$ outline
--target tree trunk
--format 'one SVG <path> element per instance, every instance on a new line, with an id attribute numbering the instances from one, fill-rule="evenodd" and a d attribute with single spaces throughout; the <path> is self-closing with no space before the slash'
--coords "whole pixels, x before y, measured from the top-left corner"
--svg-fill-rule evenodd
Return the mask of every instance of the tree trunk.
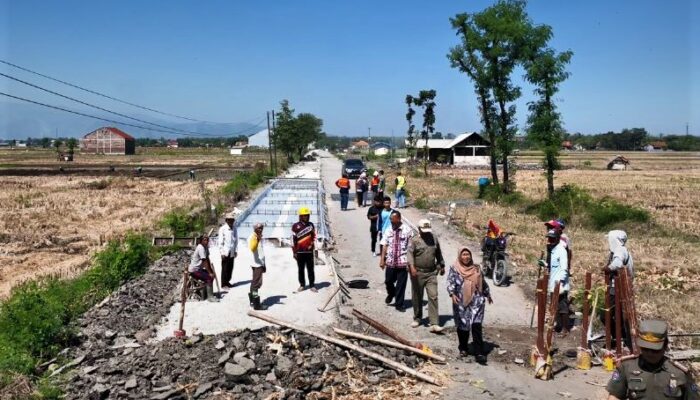
<path id="1" fill-rule="evenodd" d="M 427 135 L 425 140 L 424 155 L 424 174 L 426 178 L 428 175 L 428 170 L 429 154 L 428 139 Z"/>
<path id="2" fill-rule="evenodd" d="M 554 158 L 553 154 L 548 150 L 546 155 L 547 161 L 547 174 L 546 172 L 547 180 L 547 185 L 548 195 L 550 199 L 554 196 L 554 183 L 553 179 L 554 175 Z"/>
<path id="3" fill-rule="evenodd" d="M 490 115 L 488 113 L 488 105 L 486 97 L 487 93 L 485 89 L 479 87 L 479 97 L 481 102 L 482 116 L 484 123 L 484 127 L 491 143 L 490 150 L 490 160 L 491 174 L 493 183 L 497 185 L 499 182 L 497 171 L 497 160 L 496 141 L 496 137 L 491 125 Z"/>
<path id="4" fill-rule="evenodd" d="M 498 101 L 499 105 L 500 113 L 499 119 L 500 131 L 501 140 L 507 141 L 508 117 L 507 112 L 504 101 L 499 99 Z M 508 165 L 508 160 L 507 143 L 501 150 L 502 159 L 503 165 L 503 192 L 507 194 L 510 192 L 509 170 Z"/>

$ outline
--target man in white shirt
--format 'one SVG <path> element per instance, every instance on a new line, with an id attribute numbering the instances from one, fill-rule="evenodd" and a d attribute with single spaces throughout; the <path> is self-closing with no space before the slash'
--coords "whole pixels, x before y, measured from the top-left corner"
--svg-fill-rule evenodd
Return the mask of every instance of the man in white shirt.
<path id="1" fill-rule="evenodd" d="M 234 286 L 230 283 L 234 266 L 234 259 L 237 255 L 238 235 L 235 223 L 236 212 L 231 212 L 225 215 L 225 223 L 219 228 L 218 235 L 218 246 L 221 257 L 221 280 L 222 288 L 231 288 Z"/>
<path id="2" fill-rule="evenodd" d="M 559 283 L 559 297 L 557 306 L 556 325 L 556 330 L 561 333 L 562 337 L 567 335 L 569 331 L 569 309 L 568 294 L 570 290 L 568 259 L 568 254 L 565 245 L 560 239 L 558 231 L 551 229 L 547 234 L 548 243 L 551 247 L 549 271 L 550 270 L 548 286 L 548 294 L 552 294 L 557 283 Z"/>
<path id="3" fill-rule="evenodd" d="M 261 287 L 263 282 L 263 275 L 266 271 L 265 257 L 264 253 L 263 234 L 264 225 L 261 223 L 256 223 L 254 226 L 254 230 L 248 240 L 248 246 L 253 255 L 253 261 L 251 265 L 252 273 L 252 278 L 249 295 L 250 305 L 256 310 L 264 310 L 266 307 L 261 304 L 261 300 L 258 291 Z"/>

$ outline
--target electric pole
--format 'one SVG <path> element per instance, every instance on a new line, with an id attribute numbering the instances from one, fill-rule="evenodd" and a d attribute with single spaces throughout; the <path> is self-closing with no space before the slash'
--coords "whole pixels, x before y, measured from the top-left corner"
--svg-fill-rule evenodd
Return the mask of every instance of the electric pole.
<path id="1" fill-rule="evenodd" d="M 273 162 L 272 142 L 271 137 L 270 113 L 269 111 L 266 113 L 267 119 L 268 143 L 269 158 L 270 158 L 269 166 L 269 170 L 272 172 L 274 171 Z"/>
<path id="2" fill-rule="evenodd" d="M 273 140 L 270 144 L 270 146 L 273 146 L 273 142 L 274 142 L 275 142 L 276 134 L 276 119 L 274 109 L 270 112 L 272 112 L 272 130 L 273 132 L 272 136 Z M 274 167 L 275 177 L 278 173 L 277 168 L 277 150 L 275 145 L 273 149 L 274 161 Z"/>

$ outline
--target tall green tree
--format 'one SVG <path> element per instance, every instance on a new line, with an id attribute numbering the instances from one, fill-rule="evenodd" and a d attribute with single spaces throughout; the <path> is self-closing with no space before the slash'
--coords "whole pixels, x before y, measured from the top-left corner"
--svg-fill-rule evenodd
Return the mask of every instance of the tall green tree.
<path id="1" fill-rule="evenodd" d="M 407 137 L 407 143 L 406 148 L 408 157 L 413 158 L 415 151 L 417 137 L 415 134 L 415 126 L 413 123 L 413 118 L 415 114 L 415 111 L 412 107 L 414 103 L 414 97 L 411 95 L 406 95 L 405 99 L 405 103 L 407 107 L 406 119 L 408 124 Z"/>
<path id="2" fill-rule="evenodd" d="M 310 113 L 299 113 L 295 120 L 294 127 L 296 132 L 297 144 L 297 152 L 300 159 L 302 158 L 309 145 L 313 143 L 322 137 L 322 130 L 323 122 L 321 119 Z"/>
<path id="3" fill-rule="evenodd" d="M 53 145 L 57 153 L 60 152 L 61 147 L 63 143 L 62 142 L 60 139 L 55 139 Z"/>
<path id="4" fill-rule="evenodd" d="M 424 174 L 428 176 L 429 148 L 428 140 L 434 132 L 435 116 L 434 109 L 436 105 L 435 100 L 436 94 L 436 90 L 421 90 L 418 97 L 413 99 L 415 105 L 423 108 L 423 121 L 422 128 L 420 132 L 421 137 L 424 141 L 423 160 Z"/>
<path id="5" fill-rule="evenodd" d="M 68 153 L 72 155 L 74 154 L 74 151 L 77 146 L 78 142 L 77 139 L 73 138 L 69 138 L 66 142 L 66 145 L 68 149 Z"/>
<path id="6" fill-rule="evenodd" d="M 281 109 L 276 114 L 276 127 L 274 137 L 275 148 L 280 150 L 287 156 L 288 162 L 293 163 L 294 159 L 293 155 L 297 148 L 296 146 L 294 134 L 295 129 L 294 124 L 295 124 L 294 109 L 290 108 L 289 101 L 285 99 L 280 102 Z"/>
<path id="7" fill-rule="evenodd" d="M 526 63 L 526 79 L 536 86 L 535 93 L 539 98 L 529 104 L 530 114 L 528 118 L 528 139 L 536 144 L 544 152 L 544 164 L 546 172 L 548 196 L 552 197 L 554 193 L 554 171 L 559 168 L 559 152 L 561 148 L 564 134 L 562 127 L 560 115 L 557 111 L 554 97 L 559 90 L 559 85 L 571 75 L 565 69 L 574 54 L 570 51 L 558 53 L 548 48 L 532 54 L 530 61 Z"/>

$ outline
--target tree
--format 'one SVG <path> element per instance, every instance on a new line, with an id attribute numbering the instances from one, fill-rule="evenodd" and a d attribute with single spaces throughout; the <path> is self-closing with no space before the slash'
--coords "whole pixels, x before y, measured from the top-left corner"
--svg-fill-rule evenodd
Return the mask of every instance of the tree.
<path id="1" fill-rule="evenodd" d="M 314 115 L 309 113 L 300 113 L 296 118 L 294 125 L 297 140 L 296 141 L 298 155 L 300 159 L 303 157 L 305 151 L 308 147 L 322 136 L 322 131 L 323 121 Z"/>
<path id="2" fill-rule="evenodd" d="M 75 147 L 77 147 L 78 141 L 74 138 L 69 138 L 66 143 L 66 145 L 68 149 L 68 153 L 73 156 Z"/>
<path id="3" fill-rule="evenodd" d="M 289 101 L 285 99 L 280 102 L 281 110 L 276 113 L 276 126 L 274 138 L 274 143 L 275 147 L 284 153 L 287 157 L 289 163 L 293 163 L 294 161 L 293 155 L 296 149 L 295 145 L 294 130 L 294 109 L 291 109 L 289 105 Z"/>
<path id="4" fill-rule="evenodd" d="M 411 107 L 414 103 L 414 98 L 410 95 L 406 95 L 405 100 L 408 109 L 406 115 L 406 119 L 408 123 L 407 139 L 407 143 L 406 147 L 409 158 L 412 158 L 414 154 L 417 138 L 415 135 L 415 126 L 413 123 L 413 117 L 415 114 L 415 110 Z"/>
<path id="5" fill-rule="evenodd" d="M 554 193 L 554 170 L 559 168 L 558 154 L 561 148 L 563 137 L 563 131 L 559 114 L 556 110 L 556 105 L 554 101 L 554 95 L 559 91 L 559 85 L 571 75 L 564 69 L 570 61 L 573 53 L 569 51 L 557 54 L 553 49 L 546 49 L 532 54 L 530 61 L 526 65 L 526 79 L 537 87 L 534 91 L 540 98 L 529 104 L 530 114 L 528 118 L 528 139 L 535 143 L 544 153 L 544 163 L 546 171 L 548 196 L 552 197 Z"/>
<path id="6" fill-rule="evenodd" d="M 56 152 L 60 152 L 61 147 L 62 145 L 62 141 L 59 139 L 55 139 L 53 146 L 55 147 L 56 151 Z"/>
<path id="7" fill-rule="evenodd" d="M 48 148 L 50 144 L 50 140 L 48 137 L 44 137 L 40 139 L 40 144 L 42 148 Z"/>
<path id="8" fill-rule="evenodd" d="M 431 137 L 431 139 L 443 139 L 443 135 L 442 132 L 435 132 Z"/>
<path id="9" fill-rule="evenodd" d="M 492 148 L 491 157 L 493 182 L 498 183 L 494 162 L 496 153 L 500 156 L 503 166 L 503 191 L 507 193 L 511 191 L 514 185 L 510 178 L 508 158 L 514 149 L 514 137 L 517 130 L 515 123 L 516 108 L 513 103 L 521 96 L 521 89 L 513 83 L 511 77 L 517 65 L 521 65 L 528 55 L 543 47 L 551 36 L 551 27 L 544 25 L 534 25 L 525 11 L 525 2 L 521 0 L 502 0 L 480 12 L 472 14 L 459 14 L 450 21 L 461 37 L 461 44 L 451 50 L 448 56 L 453 66 L 465 72 L 474 82 L 481 105 L 482 122 L 489 137 Z"/>
<path id="10" fill-rule="evenodd" d="M 428 141 L 430 137 L 434 132 L 435 116 L 434 109 L 436 105 L 434 100 L 436 96 L 436 90 L 421 90 L 418 97 L 412 99 L 415 105 L 423 108 L 424 111 L 423 116 L 423 124 L 420 132 L 421 138 L 425 141 L 423 155 L 424 160 L 423 161 L 424 173 L 427 177 L 428 173 L 427 169 L 429 158 L 429 150 Z"/>

